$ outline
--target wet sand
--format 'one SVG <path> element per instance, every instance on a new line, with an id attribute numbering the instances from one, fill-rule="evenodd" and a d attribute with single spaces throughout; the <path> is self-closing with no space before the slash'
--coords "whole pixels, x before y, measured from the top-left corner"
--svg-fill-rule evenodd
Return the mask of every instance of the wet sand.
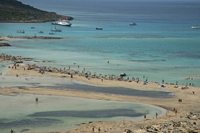
<path id="1" fill-rule="evenodd" d="M 8 88 L 10 87 L 1 88 L 0 94 L 7 95 L 13 95 L 16 93 L 34 94 L 47 95 L 65 96 L 86 98 L 91 99 L 96 99 L 116 101 L 122 101 L 142 103 L 154 105 L 165 108 L 167 111 L 166 115 L 153 119 L 140 122 L 135 122 L 125 121 L 124 123 L 120 122 L 99 122 L 84 124 L 77 129 L 72 130 L 63 132 L 64 133 L 73 133 L 92 132 L 92 127 L 95 126 L 95 132 L 97 132 L 97 128 L 101 126 L 101 132 L 116 133 L 122 133 L 125 129 L 129 129 L 135 132 L 143 132 L 140 127 L 157 123 L 168 122 L 173 120 L 177 120 L 181 119 L 181 117 L 186 115 L 186 113 L 191 112 L 197 112 L 200 110 L 199 103 L 200 91 L 199 87 L 195 87 L 189 86 L 188 89 L 180 89 L 185 86 L 178 85 L 178 88 L 174 88 L 174 85 L 165 84 L 164 83 L 165 87 L 160 87 L 161 83 L 148 82 L 145 86 L 142 81 L 138 82 L 138 83 L 134 81 L 130 82 L 127 81 L 109 80 L 104 79 L 102 83 L 101 78 L 91 78 L 89 80 L 83 76 L 75 75 L 71 79 L 71 75 L 66 74 L 47 72 L 45 72 L 42 74 L 35 70 L 37 69 L 27 70 L 28 65 L 24 64 L 19 65 L 21 66 L 9 70 L 5 75 L 8 76 L 14 76 L 18 75 L 19 77 L 38 76 L 42 77 L 47 76 L 61 78 L 65 78 L 85 82 L 89 84 L 103 86 L 108 86 L 127 87 L 136 89 L 153 90 L 165 90 L 174 92 L 174 97 L 168 98 L 155 98 L 139 97 L 118 95 L 89 92 L 71 90 L 69 89 L 64 90 L 58 89 L 26 87 L 18 88 Z M 177 115 L 174 111 L 174 107 L 177 111 Z M 182 98 L 182 102 L 177 101 Z M 192 93 L 195 92 L 195 94 Z M 147 118 L 148 120 L 148 115 Z"/>

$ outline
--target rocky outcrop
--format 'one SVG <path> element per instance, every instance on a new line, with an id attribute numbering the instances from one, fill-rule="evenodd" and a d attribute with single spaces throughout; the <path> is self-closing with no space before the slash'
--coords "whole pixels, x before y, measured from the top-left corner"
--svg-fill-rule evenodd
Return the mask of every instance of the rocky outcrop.
<path id="1" fill-rule="evenodd" d="M 0 47 L 5 46 L 12 46 L 8 43 L 0 43 Z"/>
<path id="2" fill-rule="evenodd" d="M 67 16 L 59 15 L 54 12 L 49 12 L 37 9 L 29 5 L 26 5 L 24 4 L 19 1 L 15 0 L 0 0 L 0 22 L 4 22 L 21 23 L 30 23 L 47 22 L 54 21 L 59 19 L 63 19 L 72 20 L 73 18 L 69 16 Z"/>
<path id="3" fill-rule="evenodd" d="M 180 116 L 180 120 L 167 122 L 168 123 L 159 123 L 151 125 L 146 125 L 148 126 L 141 127 L 141 130 L 144 132 L 161 133 L 161 132 L 168 133 L 199 133 L 200 131 L 200 115 L 198 113 L 194 113 L 190 112 L 191 113 L 186 114 L 186 116 Z"/>
<path id="4" fill-rule="evenodd" d="M 13 39 L 17 38 L 20 39 L 63 39 L 60 37 L 55 37 L 41 36 L 22 36 L 20 37 L 8 36 L 8 38 Z"/>
<path id="5" fill-rule="evenodd" d="M 17 56 L 7 55 L 3 53 L 0 55 L 0 60 L 7 61 L 21 62 L 26 61 L 31 61 L 35 59 L 29 58 L 22 58 L 21 56 Z"/>

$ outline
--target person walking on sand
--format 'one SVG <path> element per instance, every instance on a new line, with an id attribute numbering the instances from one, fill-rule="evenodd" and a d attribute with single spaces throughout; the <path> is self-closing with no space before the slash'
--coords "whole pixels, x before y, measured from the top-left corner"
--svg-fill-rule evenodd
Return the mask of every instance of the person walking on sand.
<path id="1" fill-rule="evenodd" d="M 100 128 L 99 126 L 98 131 L 100 133 Z"/>
<path id="2" fill-rule="evenodd" d="M 92 127 L 92 133 L 96 133 L 94 131 L 94 127 Z"/>
<path id="3" fill-rule="evenodd" d="M 13 130 L 11 128 L 11 133 L 13 133 Z"/>
<path id="4" fill-rule="evenodd" d="M 144 115 L 144 119 L 146 120 L 146 115 Z"/>
<path id="5" fill-rule="evenodd" d="M 36 102 L 38 102 L 38 97 L 36 97 Z"/>
<path id="6" fill-rule="evenodd" d="M 156 111 L 156 119 L 158 115 Z"/>

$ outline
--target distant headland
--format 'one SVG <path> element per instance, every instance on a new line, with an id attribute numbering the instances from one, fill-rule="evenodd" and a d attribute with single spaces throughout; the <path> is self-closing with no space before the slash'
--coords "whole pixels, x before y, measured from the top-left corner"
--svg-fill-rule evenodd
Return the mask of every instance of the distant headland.
<path id="1" fill-rule="evenodd" d="M 59 15 L 54 12 L 49 12 L 37 9 L 29 5 L 26 5 L 21 2 L 20 2 L 16 0 L 0 0 L 0 22 L 20 23 L 32 23 L 47 22 L 54 21 L 60 19 L 72 20 L 73 18 L 74 17 Z"/>

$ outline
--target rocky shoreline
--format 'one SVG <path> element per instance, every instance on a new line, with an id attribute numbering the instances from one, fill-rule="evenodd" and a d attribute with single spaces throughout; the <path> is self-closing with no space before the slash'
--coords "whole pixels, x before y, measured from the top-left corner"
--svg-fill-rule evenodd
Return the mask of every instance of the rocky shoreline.
<path id="1" fill-rule="evenodd" d="M 2 42 L 1 41 L 7 41 L 9 40 L 5 40 L 8 39 L 64 39 L 60 37 L 55 37 L 41 36 L 25 36 L 17 37 L 13 36 L 1 37 L 0 35 L 0 43 L 0 47 L 11 47 L 12 45 L 8 43 Z M 7 38 L 5 39 L 3 38 Z"/>
<path id="2" fill-rule="evenodd" d="M 144 132 L 161 133 L 159 132 L 170 133 L 188 133 L 199 133 L 200 131 L 200 115 L 199 113 L 195 113 L 191 112 L 185 115 L 181 116 L 175 120 L 173 120 L 166 122 L 160 123 L 156 123 L 154 124 L 141 127 L 141 130 Z"/>
<path id="3" fill-rule="evenodd" d="M 60 37 L 55 37 L 41 36 L 21 36 L 17 37 L 13 36 L 9 36 L 6 38 L 11 39 L 63 39 Z"/>
<path id="4" fill-rule="evenodd" d="M 0 3 L 0 23 L 36 23 L 47 22 L 56 21 L 60 19 L 73 20 L 73 17 L 69 16 L 59 15 L 54 12 L 51 12 L 40 10 L 29 5 L 26 5 L 19 1 L 15 0 L 1 0 Z"/>
<path id="5" fill-rule="evenodd" d="M 8 43 L 0 43 L 0 47 L 6 46 L 10 46 L 8 47 L 12 46 Z"/>
<path id="6" fill-rule="evenodd" d="M 3 53 L 0 55 L 0 61 L 4 61 L 13 62 L 11 61 L 18 63 L 23 63 L 23 61 L 32 61 L 35 59 L 31 58 L 22 58 L 21 56 L 17 56 L 7 55 Z"/>

